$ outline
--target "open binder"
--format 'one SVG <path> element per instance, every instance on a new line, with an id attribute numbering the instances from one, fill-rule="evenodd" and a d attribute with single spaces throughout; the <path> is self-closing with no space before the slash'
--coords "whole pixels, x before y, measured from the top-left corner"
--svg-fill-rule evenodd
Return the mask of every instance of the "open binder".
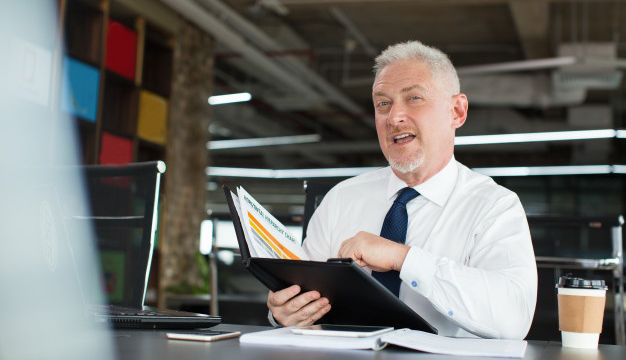
<path id="1" fill-rule="evenodd" d="M 235 205 L 232 191 L 227 187 L 223 187 L 234 226 L 244 266 L 262 283 L 272 291 L 278 291 L 295 284 L 299 285 L 303 292 L 315 290 L 330 301 L 332 308 L 319 322 L 333 324 L 370 325 L 391 326 L 397 328 L 408 328 L 437 334 L 437 330 L 433 327 L 369 274 L 350 259 L 330 259 L 326 262 L 251 257 L 245 232 L 240 221 L 240 214 Z"/>

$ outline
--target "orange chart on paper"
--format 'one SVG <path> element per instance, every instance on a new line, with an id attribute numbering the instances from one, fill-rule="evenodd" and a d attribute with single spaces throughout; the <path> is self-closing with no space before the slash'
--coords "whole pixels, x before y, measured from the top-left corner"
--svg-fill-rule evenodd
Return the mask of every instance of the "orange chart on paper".
<path id="1" fill-rule="evenodd" d="M 290 251 L 271 235 L 254 217 L 249 211 L 248 216 L 250 220 L 250 224 L 257 233 L 284 259 L 302 260 Z"/>

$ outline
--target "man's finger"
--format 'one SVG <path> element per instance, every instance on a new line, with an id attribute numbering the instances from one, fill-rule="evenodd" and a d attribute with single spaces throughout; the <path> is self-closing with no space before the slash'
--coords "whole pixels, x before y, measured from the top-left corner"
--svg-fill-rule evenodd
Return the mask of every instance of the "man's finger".
<path id="1" fill-rule="evenodd" d="M 287 303 L 287 306 L 292 313 L 298 312 L 298 311 L 312 302 L 319 299 L 322 296 L 316 291 L 310 291 L 308 292 L 293 298 Z"/>
<path id="2" fill-rule="evenodd" d="M 329 312 L 331 308 L 331 304 L 327 304 L 321 308 L 313 314 L 306 319 L 305 319 L 301 321 L 296 325 L 300 326 L 306 326 L 314 324 L 316 322 Z"/>
<path id="3" fill-rule="evenodd" d="M 351 238 L 342 242 L 342 245 L 341 243 L 338 253 L 338 258 L 349 257 L 345 255 L 349 252 L 345 249 L 349 246 L 346 245 L 350 242 Z"/>
<path id="4" fill-rule="evenodd" d="M 280 306 L 286 303 L 294 297 L 300 292 L 300 287 L 297 285 L 293 285 L 277 292 L 270 292 L 268 296 L 268 305 L 276 306 Z"/>
<path id="5" fill-rule="evenodd" d="M 305 320 L 309 318 L 315 314 L 324 307 L 329 304 L 329 300 L 326 298 L 321 298 L 317 300 L 312 302 L 302 307 L 298 313 L 298 320 L 300 321 Z"/>

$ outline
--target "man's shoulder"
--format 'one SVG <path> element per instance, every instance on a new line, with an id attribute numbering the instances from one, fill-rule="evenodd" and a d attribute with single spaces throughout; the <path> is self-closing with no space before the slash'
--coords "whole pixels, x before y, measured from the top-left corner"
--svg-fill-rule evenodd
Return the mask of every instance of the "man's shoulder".
<path id="1" fill-rule="evenodd" d="M 374 186 L 378 186 L 382 183 L 387 183 L 391 171 L 389 167 L 385 167 L 369 171 L 359 175 L 342 181 L 333 187 L 333 190 L 338 191 L 336 190 L 359 189 L 365 187 Z"/>
<path id="2" fill-rule="evenodd" d="M 497 199 L 505 197 L 517 197 L 516 193 L 498 184 L 490 177 L 470 169 L 462 164 L 457 162 L 458 166 L 458 189 L 472 196 L 478 196 L 493 199 Z"/>

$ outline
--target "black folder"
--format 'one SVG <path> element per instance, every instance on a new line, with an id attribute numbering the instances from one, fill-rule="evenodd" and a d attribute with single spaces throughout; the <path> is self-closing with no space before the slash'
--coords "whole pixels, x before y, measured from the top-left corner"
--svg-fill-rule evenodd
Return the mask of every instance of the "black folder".
<path id="1" fill-rule="evenodd" d="M 228 187 L 224 187 L 225 193 L 241 253 L 243 265 L 261 282 L 271 291 L 278 291 L 295 284 L 299 285 L 303 292 L 315 290 L 328 299 L 333 308 L 318 322 L 333 324 L 391 326 L 397 328 L 409 328 L 437 334 L 437 330 L 433 327 L 369 274 L 350 259 L 331 259 L 326 262 L 251 257 L 246 237 L 231 191 Z"/>

